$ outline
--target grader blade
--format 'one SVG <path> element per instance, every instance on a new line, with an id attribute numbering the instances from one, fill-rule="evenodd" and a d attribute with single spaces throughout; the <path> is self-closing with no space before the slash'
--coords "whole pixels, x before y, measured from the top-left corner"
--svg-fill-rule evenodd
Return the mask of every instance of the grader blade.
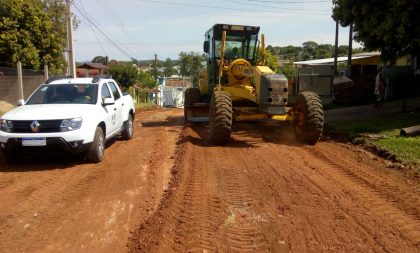
<path id="1" fill-rule="evenodd" d="M 206 103 L 196 103 L 193 105 L 186 105 L 184 109 L 185 115 L 185 120 L 188 122 L 192 123 L 207 122 L 209 121 L 209 116 L 208 118 L 209 112 L 209 105 Z"/>

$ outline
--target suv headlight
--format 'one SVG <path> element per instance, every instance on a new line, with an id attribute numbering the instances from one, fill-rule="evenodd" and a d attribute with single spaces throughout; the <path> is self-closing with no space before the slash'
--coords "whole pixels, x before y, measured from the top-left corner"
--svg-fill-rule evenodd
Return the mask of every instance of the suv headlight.
<path id="1" fill-rule="evenodd" d="M 62 121 L 61 126 L 61 131 L 71 131 L 80 129 L 82 125 L 82 121 L 83 121 L 81 117 L 77 117 L 77 118 L 70 119 L 66 119 Z"/>
<path id="2" fill-rule="evenodd" d="M 4 131 L 5 132 L 10 132 L 8 133 L 12 132 L 13 126 L 13 125 L 12 121 L 4 119 L 0 119 L 0 130 Z"/>

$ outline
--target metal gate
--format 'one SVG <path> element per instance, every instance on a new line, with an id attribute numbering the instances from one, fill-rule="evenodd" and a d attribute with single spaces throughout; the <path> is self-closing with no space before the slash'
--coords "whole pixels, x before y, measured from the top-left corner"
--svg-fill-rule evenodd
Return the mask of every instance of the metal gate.
<path id="1" fill-rule="evenodd" d="M 303 91 L 312 91 L 317 93 L 321 98 L 324 104 L 327 104 L 332 102 L 334 74 L 333 65 L 312 65 L 308 66 L 302 67 L 298 69 L 298 82 L 297 89 L 296 93 Z"/>

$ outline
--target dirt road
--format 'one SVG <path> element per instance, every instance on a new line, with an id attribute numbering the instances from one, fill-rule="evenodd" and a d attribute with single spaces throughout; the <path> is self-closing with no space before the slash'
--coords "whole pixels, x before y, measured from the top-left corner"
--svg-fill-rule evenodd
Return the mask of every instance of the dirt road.
<path id="1" fill-rule="evenodd" d="M 126 252 L 126 245 L 130 230 L 134 228 L 157 209 L 164 190 L 169 181 L 176 144 L 183 122 L 180 117 L 171 118 L 172 114 L 179 116 L 179 111 L 156 111 L 147 113 L 138 113 L 135 122 L 135 135 L 131 141 L 115 141 L 106 148 L 104 162 L 96 164 L 75 163 L 70 157 L 28 157 L 21 165 L 7 166 L 0 157 L 0 252 Z"/>
<path id="2" fill-rule="evenodd" d="M 286 126 L 236 123 L 231 142 L 225 146 L 211 146 L 207 138 L 207 124 L 183 125 L 182 110 L 173 109 L 140 113 L 136 120 L 135 138 L 130 141 L 116 141 L 107 148 L 105 161 L 97 165 L 76 163 L 70 159 L 42 157 L 26 159 L 22 165 L 9 167 L 0 159 L 0 252 L 252 252 L 420 252 L 420 179 L 405 176 L 403 171 L 386 169 L 386 162 L 356 147 L 328 140 L 320 142 L 315 146 L 302 145 L 296 141 L 290 128 Z"/>

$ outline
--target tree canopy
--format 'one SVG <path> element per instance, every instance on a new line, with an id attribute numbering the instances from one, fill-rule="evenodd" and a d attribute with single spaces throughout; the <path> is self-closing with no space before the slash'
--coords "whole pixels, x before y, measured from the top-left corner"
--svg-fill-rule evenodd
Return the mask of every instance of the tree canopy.
<path id="1" fill-rule="evenodd" d="M 372 50 L 380 50 L 382 55 L 383 59 L 392 63 L 400 56 L 408 53 L 416 55 L 420 54 L 420 20 L 419 16 L 420 10 L 420 0 L 373 0 L 369 1 L 359 0 L 333 0 L 333 18 L 343 26 L 347 26 L 353 23 L 354 27 L 354 36 L 357 41 L 362 42 L 367 49 Z"/>
<path id="2" fill-rule="evenodd" d="M 97 56 L 92 59 L 92 63 L 100 63 L 104 65 L 108 65 L 108 57 L 106 56 Z"/>
<path id="3" fill-rule="evenodd" d="M 163 68 L 164 68 L 163 72 L 164 76 L 169 77 L 177 73 L 177 71 L 174 67 L 174 65 L 173 61 L 169 58 L 167 58 L 163 64 Z"/>
<path id="4" fill-rule="evenodd" d="M 65 67 L 65 60 L 63 54 L 64 48 L 66 44 L 65 13 L 65 5 L 63 1 L 57 0 L 0 0 L 0 60 L 14 66 L 16 62 L 21 61 L 24 67 L 39 70 L 44 64 L 48 64 L 51 72 L 55 73 L 59 73 L 63 71 Z"/>
<path id="5" fill-rule="evenodd" d="M 202 68 L 203 67 L 201 63 L 201 62 L 205 60 L 204 58 L 201 54 L 192 52 L 187 53 L 182 51 L 179 55 L 179 57 L 180 75 L 185 76 L 190 76 L 193 84 L 198 84 L 199 78 L 199 72 Z"/>
<path id="6" fill-rule="evenodd" d="M 120 84 L 124 90 L 126 90 L 137 82 L 138 78 L 138 72 L 137 68 L 134 64 L 130 63 L 117 63 L 115 64 L 110 64 L 110 73 L 115 80 Z"/>
<path id="7" fill-rule="evenodd" d="M 156 81 L 156 80 L 152 75 L 145 71 L 139 71 L 138 76 L 138 80 L 140 83 L 141 87 L 155 88 L 157 84 Z"/>
<path id="8" fill-rule="evenodd" d="M 307 41 L 302 44 L 302 46 L 291 46 L 291 45 L 283 47 L 269 45 L 266 49 L 271 52 L 271 54 L 275 55 L 281 58 L 282 60 L 299 61 L 315 59 L 331 58 L 334 54 L 334 46 L 330 44 L 319 44 L 313 41 Z M 348 46 L 346 45 L 340 45 L 338 49 L 338 56 L 347 56 Z M 365 50 L 361 48 L 353 48 L 353 53 L 359 53 Z"/>

